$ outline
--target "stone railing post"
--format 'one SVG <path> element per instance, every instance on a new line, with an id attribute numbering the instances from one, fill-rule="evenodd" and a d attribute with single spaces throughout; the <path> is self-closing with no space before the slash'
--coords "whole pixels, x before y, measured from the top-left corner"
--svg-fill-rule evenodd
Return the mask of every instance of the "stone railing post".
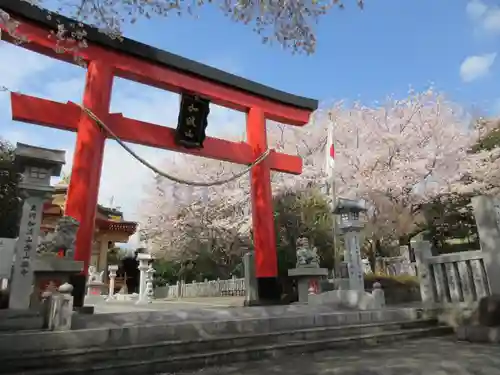
<path id="1" fill-rule="evenodd" d="M 258 295 L 257 280 L 255 276 L 255 269 L 254 252 L 246 252 L 243 257 L 244 274 L 245 290 L 245 305 L 251 305 L 255 303 L 258 299 Z"/>
<path id="2" fill-rule="evenodd" d="M 500 226 L 500 200 L 496 198 L 484 196 L 476 196 L 471 199 L 471 204 L 473 209 L 479 237 L 481 250 L 484 254 L 483 258 L 484 266 L 488 280 L 489 292 L 486 290 L 486 294 L 500 295 L 500 291 Z"/>
<path id="3" fill-rule="evenodd" d="M 372 295 L 374 302 L 374 308 L 377 309 L 381 309 L 385 307 L 385 294 L 380 283 L 376 282 L 373 284 Z"/>
<path id="4" fill-rule="evenodd" d="M 434 298 L 432 281 L 428 264 L 427 259 L 432 256 L 431 245 L 429 241 L 417 240 L 412 240 L 411 245 L 415 255 L 417 270 L 420 286 L 420 290 L 421 298 L 423 303 L 434 303 Z"/>
<path id="5" fill-rule="evenodd" d="M 107 300 L 113 300 L 114 298 L 115 281 L 117 276 L 118 265 L 110 265 L 108 266 L 109 276 L 109 288 Z"/>
<path id="6" fill-rule="evenodd" d="M 150 268 L 150 264 L 149 264 L 152 259 L 151 255 L 147 253 L 140 253 L 137 257 L 139 264 L 138 268 L 140 272 L 139 289 L 139 294 L 138 299 L 136 303 L 139 304 L 145 304 L 149 303 L 147 294 L 148 272 Z"/>
<path id="7" fill-rule="evenodd" d="M 51 302 L 48 323 L 49 330 L 60 331 L 71 330 L 71 325 L 73 310 L 73 298 L 71 294 L 73 290 L 73 285 L 64 282 L 58 289 L 57 293 L 53 293 L 50 298 Z"/>
<path id="8" fill-rule="evenodd" d="M 150 265 L 147 271 L 146 272 L 146 284 L 145 288 L 146 300 L 147 303 L 152 303 L 152 302 L 154 295 L 154 284 L 153 286 L 154 275 L 155 269 Z"/>
<path id="9" fill-rule="evenodd" d="M 177 296 L 176 296 L 178 299 L 182 297 L 182 283 L 179 279 L 176 284 L 177 290 Z"/>

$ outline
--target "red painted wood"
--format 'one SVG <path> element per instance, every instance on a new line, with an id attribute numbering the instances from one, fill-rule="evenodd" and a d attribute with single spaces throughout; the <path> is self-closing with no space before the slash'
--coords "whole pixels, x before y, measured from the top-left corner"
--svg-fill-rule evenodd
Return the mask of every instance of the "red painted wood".
<path id="1" fill-rule="evenodd" d="M 261 107 L 267 118 L 273 120 L 292 125 L 303 126 L 309 122 L 310 110 L 297 108 L 292 106 L 262 98 L 236 89 L 203 79 L 143 60 L 94 45 L 78 50 L 78 55 L 87 61 L 101 60 L 114 67 L 116 75 L 125 78 L 174 92 L 189 91 L 210 99 L 213 103 L 237 110 L 246 112 L 253 107 Z M 49 51 L 55 47 L 55 39 L 47 37 L 48 31 L 41 27 L 30 24 L 23 21 L 18 28 L 19 33 L 27 37 L 30 42 L 22 46 L 64 61 L 70 61 L 67 54 L 55 54 Z M 5 28 L 4 24 L 0 27 Z M 68 45 L 69 49 L 73 46 Z"/>
<path id="2" fill-rule="evenodd" d="M 49 127 L 57 129 L 76 132 L 77 131 L 81 112 L 80 108 L 74 105 L 70 106 L 57 102 L 17 93 L 11 93 L 11 108 L 13 120 Z"/>
<path id="3" fill-rule="evenodd" d="M 73 217 L 81 223 L 76 237 L 75 260 L 84 261 L 84 271 L 86 275 L 91 257 L 98 197 L 105 141 L 106 137 L 95 123 L 87 116 L 79 116 L 77 138 L 66 206 L 66 215 Z M 83 105 L 91 110 L 99 116 L 106 116 L 109 111 L 113 78 L 112 70 L 107 64 L 101 61 L 92 61 L 88 67 L 85 89 L 83 99 Z"/>
<path id="4" fill-rule="evenodd" d="M 233 142 L 207 136 L 202 150 L 186 149 L 175 143 L 175 130 L 171 128 L 124 117 L 120 114 L 112 114 L 107 117 L 106 123 L 123 141 L 189 154 L 246 165 L 252 163 L 255 159 L 252 149 L 248 144 L 241 142 Z M 11 94 L 12 115 L 14 120 L 47 126 L 62 130 L 77 131 L 81 109 L 75 104 L 65 104 L 21 94 Z M 272 151 L 269 157 L 269 164 L 271 169 L 276 171 L 294 174 L 300 174 L 302 170 L 302 161 L 300 157 Z"/>
<path id="5" fill-rule="evenodd" d="M 269 162 L 265 160 L 251 170 L 251 191 L 252 213 L 253 237 L 255 253 L 256 277 L 260 278 L 271 277 L 276 277 L 278 269 L 277 263 L 276 244 L 276 239 L 273 210 L 271 184 Z M 253 150 L 255 156 L 260 155 L 267 147 L 266 121 L 262 110 L 258 108 L 251 108 L 247 117 L 247 139 Z"/>

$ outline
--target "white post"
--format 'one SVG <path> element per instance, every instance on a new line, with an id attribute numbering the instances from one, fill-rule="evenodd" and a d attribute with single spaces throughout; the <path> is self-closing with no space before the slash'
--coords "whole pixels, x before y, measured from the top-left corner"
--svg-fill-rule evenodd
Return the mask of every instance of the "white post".
<path id="1" fill-rule="evenodd" d="M 146 253 L 140 253 L 137 257 L 139 264 L 138 268 L 140 272 L 139 291 L 139 297 L 136 304 L 147 304 L 148 302 L 146 291 L 147 276 L 147 272 L 149 268 L 149 263 L 152 259 L 151 255 Z"/>
<path id="2" fill-rule="evenodd" d="M 108 266 L 109 276 L 109 290 L 107 300 L 113 300 L 114 298 L 115 280 L 117 275 L 118 265 L 110 265 Z"/>

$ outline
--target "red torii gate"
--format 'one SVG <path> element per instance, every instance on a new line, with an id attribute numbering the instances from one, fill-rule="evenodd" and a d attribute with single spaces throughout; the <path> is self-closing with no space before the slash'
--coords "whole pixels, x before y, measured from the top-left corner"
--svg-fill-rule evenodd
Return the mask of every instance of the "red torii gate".
<path id="1" fill-rule="evenodd" d="M 93 28 L 84 25 L 89 46 L 76 52 L 87 64 L 86 84 L 82 104 L 102 119 L 116 135 L 124 141 L 241 164 L 250 164 L 267 149 L 266 118 L 287 124 L 301 126 L 307 123 L 310 115 L 317 107 L 317 101 L 285 93 L 129 39 L 119 41 L 110 39 Z M 175 143 L 175 129 L 128 118 L 118 113 L 109 113 L 113 79 L 116 76 L 174 92 L 196 94 L 217 104 L 247 113 L 247 143 L 239 143 L 207 137 L 201 150 L 184 148 Z M 77 137 L 66 209 L 66 214 L 78 220 L 80 225 L 76 241 L 75 260 L 84 261 L 86 270 L 90 260 L 98 195 L 106 134 L 77 106 L 14 93 L 11 95 L 13 119 L 53 128 L 77 132 Z M 272 151 L 264 161 L 251 169 L 251 193 L 253 232 L 258 292 L 261 299 L 275 299 L 277 291 L 276 283 L 277 271 L 276 241 L 273 215 L 270 170 L 298 174 L 302 173 L 302 160 L 298 157 Z M 61 60 L 74 63 L 73 53 L 55 53 L 56 40 L 47 36 L 62 22 L 70 31 L 75 22 L 20 1 L 0 0 L 0 7 L 21 22 L 18 31 L 30 41 L 22 47 Z M 85 275 L 81 275 L 73 281 L 75 285 L 75 306 L 83 306 Z M 7 33 L 3 31 L 2 40 L 14 42 Z M 75 46 L 68 41 L 66 47 Z"/>

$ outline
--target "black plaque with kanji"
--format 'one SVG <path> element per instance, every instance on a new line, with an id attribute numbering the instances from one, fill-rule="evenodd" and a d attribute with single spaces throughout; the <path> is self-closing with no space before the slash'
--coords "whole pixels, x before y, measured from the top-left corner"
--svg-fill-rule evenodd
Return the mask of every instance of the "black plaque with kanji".
<path id="1" fill-rule="evenodd" d="M 185 94 L 183 94 L 181 99 L 180 110 L 178 118 L 178 122 L 176 132 L 176 142 L 181 145 L 187 148 L 195 148 L 199 149 L 203 148 L 203 143 L 206 137 L 205 131 L 208 124 L 207 120 L 209 113 L 209 101 L 198 97 Z"/>

